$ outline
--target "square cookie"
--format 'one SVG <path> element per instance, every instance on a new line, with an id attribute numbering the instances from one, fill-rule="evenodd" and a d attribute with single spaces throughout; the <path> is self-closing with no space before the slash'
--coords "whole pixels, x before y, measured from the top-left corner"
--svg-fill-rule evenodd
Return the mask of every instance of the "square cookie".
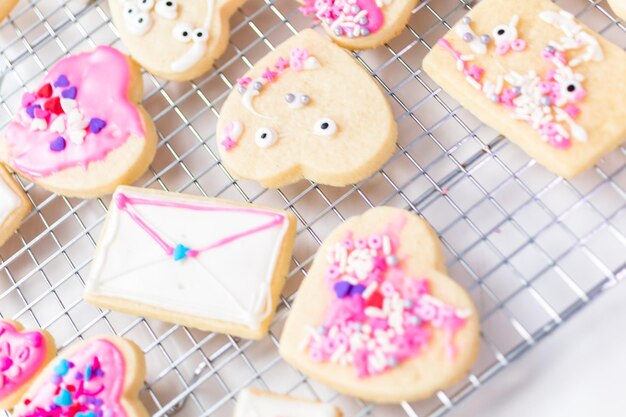
<path id="1" fill-rule="evenodd" d="M 295 235 L 295 218 L 287 212 L 248 204 L 131 187 L 119 187 L 115 192 L 87 284 L 85 300 L 101 307 L 209 331 L 214 331 L 252 339 L 260 338 L 267 334 L 287 273 Z"/>
<path id="2" fill-rule="evenodd" d="M 433 80 L 483 122 L 502 133 L 519 146 L 530 156 L 551 171 L 568 179 L 587 169 L 626 139 L 626 52 L 609 42 L 548 0 L 511 1 L 507 0 L 483 0 L 437 43 L 426 57 L 423 64 L 424 69 Z"/>
<path id="3" fill-rule="evenodd" d="M 18 228 L 23 220 L 30 211 L 30 204 L 28 199 L 24 193 L 4 167 L 0 165 L 0 246 L 2 246 Z"/>

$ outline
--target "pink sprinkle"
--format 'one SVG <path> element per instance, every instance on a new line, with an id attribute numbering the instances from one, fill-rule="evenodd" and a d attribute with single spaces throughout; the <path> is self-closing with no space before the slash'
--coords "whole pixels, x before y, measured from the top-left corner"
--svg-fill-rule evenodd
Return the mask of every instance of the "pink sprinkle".
<path id="1" fill-rule="evenodd" d="M 37 99 L 37 97 L 34 93 L 30 92 L 27 92 L 23 94 L 21 103 L 23 107 L 25 107 L 29 106 L 34 103 Z"/>
<path id="2" fill-rule="evenodd" d="M 371 235 L 368 239 L 368 246 L 373 249 L 378 249 L 382 247 L 382 239 L 380 235 Z"/>
<path id="3" fill-rule="evenodd" d="M 580 113 L 580 109 L 575 105 L 573 104 L 568 104 L 564 109 L 565 112 L 573 119 L 577 118 Z"/>
<path id="4" fill-rule="evenodd" d="M 548 143 L 552 146 L 556 148 L 562 149 L 566 149 L 570 147 L 571 145 L 571 141 L 569 138 L 565 138 L 559 135 L 554 135 L 554 136 L 548 138 Z"/>
<path id="5" fill-rule="evenodd" d="M 511 44 L 511 49 L 515 51 L 523 51 L 526 47 L 526 42 L 522 39 L 515 39 Z"/>
<path id="6" fill-rule="evenodd" d="M 243 86 L 245 87 L 249 85 L 252 80 L 250 77 L 243 77 L 237 79 L 237 83 L 241 86 Z"/>
<path id="7" fill-rule="evenodd" d="M 273 71 L 268 67 L 266 67 L 266 68 L 263 74 L 262 73 L 262 78 L 263 78 L 269 82 L 273 82 L 276 78 L 278 74 L 277 72 Z"/>
<path id="8" fill-rule="evenodd" d="M 506 42 L 501 42 L 496 45 L 496 54 L 502 56 L 508 53 L 510 49 L 510 45 L 508 41 L 504 41 Z"/>
<path id="9" fill-rule="evenodd" d="M 288 67 L 289 69 L 289 61 L 288 61 L 281 56 L 282 57 L 279 57 L 275 65 L 273 66 L 280 72 L 285 71 Z"/>
<path id="10" fill-rule="evenodd" d="M 42 119 L 48 119 L 49 115 L 50 117 L 50 112 L 46 110 L 40 108 L 36 108 L 35 110 L 34 108 L 34 114 L 35 118 Z"/>
<path id="11" fill-rule="evenodd" d="M 290 67 L 297 71 L 303 70 L 304 62 L 309 56 L 309 53 L 307 49 L 301 48 L 293 48 L 290 53 Z"/>
<path id="12" fill-rule="evenodd" d="M 221 143 L 225 150 L 228 151 L 229 151 L 237 145 L 237 142 L 233 140 L 229 137 L 227 136 Z"/>
<path id="13" fill-rule="evenodd" d="M 466 72 L 466 76 L 467 75 L 471 77 L 476 81 L 480 81 L 481 78 L 485 70 L 481 68 L 474 64 L 471 64 L 469 68 Z"/>

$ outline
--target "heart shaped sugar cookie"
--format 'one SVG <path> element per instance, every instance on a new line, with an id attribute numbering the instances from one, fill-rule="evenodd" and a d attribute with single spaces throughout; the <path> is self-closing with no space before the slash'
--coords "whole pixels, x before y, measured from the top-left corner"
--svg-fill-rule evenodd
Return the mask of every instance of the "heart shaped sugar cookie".
<path id="1" fill-rule="evenodd" d="M 312 30 L 306 30 L 289 39 L 264 57 L 249 71 L 238 80 L 238 85 L 230 94 L 221 110 L 217 133 L 217 139 L 223 163 L 236 177 L 254 180 L 268 187 L 277 187 L 291 183 L 303 178 L 329 185 L 342 186 L 362 180 L 380 168 L 394 151 L 397 134 L 397 127 L 388 102 L 375 81 L 343 50 Z"/>
<path id="2" fill-rule="evenodd" d="M 46 332 L 42 330 L 24 330 L 20 323 L 10 321 L 0 320 L 0 409 L 7 410 L 13 408 L 34 378 L 47 364 L 55 356 L 56 348 L 53 338 Z"/>
<path id="3" fill-rule="evenodd" d="M 145 362 L 143 354 L 135 344 L 119 337 L 108 336 L 91 339 L 80 343 L 58 357 L 37 377 L 13 412 L 13 417 L 148 417 L 147 411 L 138 399 L 138 392 L 143 383 L 145 375 Z"/>
<path id="4" fill-rule="evenodd" d="M 152 120 L 140 104 L 143 93 L 143 85 L 139 68 L 130 58 L 113 48 L 99 45 L 95 50 L 63 58 L 52 67 L 36 90 L 24 93 L 20 106 L 0 141 L 0 158 L 17 172 L 49 190 L 67 196 L 87 198 L 98 197 L 113 192 L 116 186 L 133 182 L 147 169 L 155 154 L 157 135 Z"/>
<path id="5" fill-rule="evenodd" d="M 407 24 L 413 9 L 417 6 L 418 0 L 300 0 L 301 6 L 300 10 L 305 15 L 312 15 L 316 20 L 321 22 L 324 28 L 336 43 L 346 48 L 356 50 L 374 48 L 387 42 L 399 34 Z"/>
<path id="6" fill-rule="evenodd" d="M 479 338 L 479 320 L 472 302 L 467 293 L 446 274 L 438 238 L 427 223 L 415 215 L 400 209 L 380 206 L 348 220 L 334 231 L 323 243 L 299 292 L 282 334 L 280 352 L 285 360 L 308 376 L 344 394 L 379 403 L 394 403 L 425 398 L 453 384 L 463 377 L 477 357 Z"/>

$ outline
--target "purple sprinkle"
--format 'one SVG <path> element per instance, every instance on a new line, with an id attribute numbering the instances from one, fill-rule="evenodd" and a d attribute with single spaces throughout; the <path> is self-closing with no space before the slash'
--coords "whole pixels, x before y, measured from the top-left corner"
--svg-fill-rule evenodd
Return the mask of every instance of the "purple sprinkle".
<path id="1" fill-rule="evenodd" d="M 356 284 L 358 285 L 354 285 L 350 290 L 350 294 L 351 296 L 358 295 L 362 294 L 365 290 L 366 288 L 365 286 L 361 284 Z"/>
<path id="2" fill-rule="evenodd" d="M 462 35 L 462 39 L 466 42 L 470 42 L 472 41 L 474 37 L 471 33 L 467 32 Z"/>
<path id="3" fill-rule="evenodd" d="M 32 118 L 36 117 L 35 116 L 34 113 L 35 109 L 41 109 L 41 105 L 37 104 L 33 104 L 31 105 L 26 107 L 26 111 L 28 115 Z"/>
<path id="4" fill-rule="evenodd" d="M 103 400 L 99 398 L 96 398 L 93 402 L 94 405 L 98 407 L 102 405 L 103 404 Z"/>
<path id="5" fill-rule="evenodd" d="M 69 81 L 67 77 L 63 74 L 61 74 L 54 83 L 54 87 L 65 87 L 69 86 Z"/>
<path id="6" fill-rule="evenodd" d="M 103 415 L 103 411 L 101 410 L 96 410 L 95 413 L 95 417 L 102 417 Z"/>
<path id="7" fill-rule="evenodd" d="M 341 282 L 337 282 L 334 286 L 334 290 L 338 298 L 344 298 L 349 294 L 351 287 L 352 287 L 350 283 L 346 281 L 339 281 Z"/>
<path id="8" fill-rule="evenodd" d="M 65 98 L 71 99 L 75 99 L 77 94 L 77 90 L 76 87 L 73 86 L 69 88 L 64 90 L 62 93 L 62 97 Z"/>
<path id="9" fill-rule="evenodd" d="M 92 133 L 97 134 L 105 127 L 107 123 L 103 120 L 98 118 L 92 118 L 89 123 L 89 128 Z"/>
<path id="10" fill-rule="evenodd" d="M 50 149 L 54 152 L 60 152 L 66 149 L 66 141 L 62 136 L 58 136 L 57 138 L 53 140 L 50 144 Z"/>
<path id="11" fill-rule="evenodd" d="M 76 380 L 80 380 L 83 379 L 83 375 L 79 372 L 76 372 L 75 374 L 75 378 Z"/>
<path id="12" fill-rule="evenodd" d="M 99 368 L 95 371 L 95 375 L 98 377 L 100 377 L 104 376 L 104 372 Z"/>
<path id="13" fill-rule="evenodd" d="M 62 381 L 62 377 L 58 375 L 54 374 L 51 379 L 52 383 L 56 385 L 60 385 Z M 51 146 L 52 148 L 52 143 Z"/>
<path id="14" fill-rule="evenodd" d="M 58 408 L 59 408 L 59 406 L 53 403 L 53 404 L 50 405 L 50 410 L 54 410 Z"/>

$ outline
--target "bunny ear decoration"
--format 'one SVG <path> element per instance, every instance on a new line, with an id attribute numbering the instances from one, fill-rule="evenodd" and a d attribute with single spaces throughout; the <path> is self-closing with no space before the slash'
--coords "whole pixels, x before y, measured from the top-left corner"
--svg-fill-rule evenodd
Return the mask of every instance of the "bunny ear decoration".
<path id="1" fill-rule="evenodd" d="M 10 409 L 19 401 L 21 394 L 25 391 L 36 376 L 55 355 L 56 349 L 53 338 L 46 332 L 41 330 L 31 330 L 25 331 L 19 323 L 7 321 L 0 321 L 0 409 Z"/>
<path id="2" fill-rule="evenodd" d="M 41 372 L 13 411 L 13 417 L 64 417 L 68 416 L 85 417 L 147 417 L 148 413 L 137 397 L 145 376 L 145 360 L 139 348 L 131 342 L 121 338 L 112 336 L 96 338 L 80 343 L 58 357 Z"/>

